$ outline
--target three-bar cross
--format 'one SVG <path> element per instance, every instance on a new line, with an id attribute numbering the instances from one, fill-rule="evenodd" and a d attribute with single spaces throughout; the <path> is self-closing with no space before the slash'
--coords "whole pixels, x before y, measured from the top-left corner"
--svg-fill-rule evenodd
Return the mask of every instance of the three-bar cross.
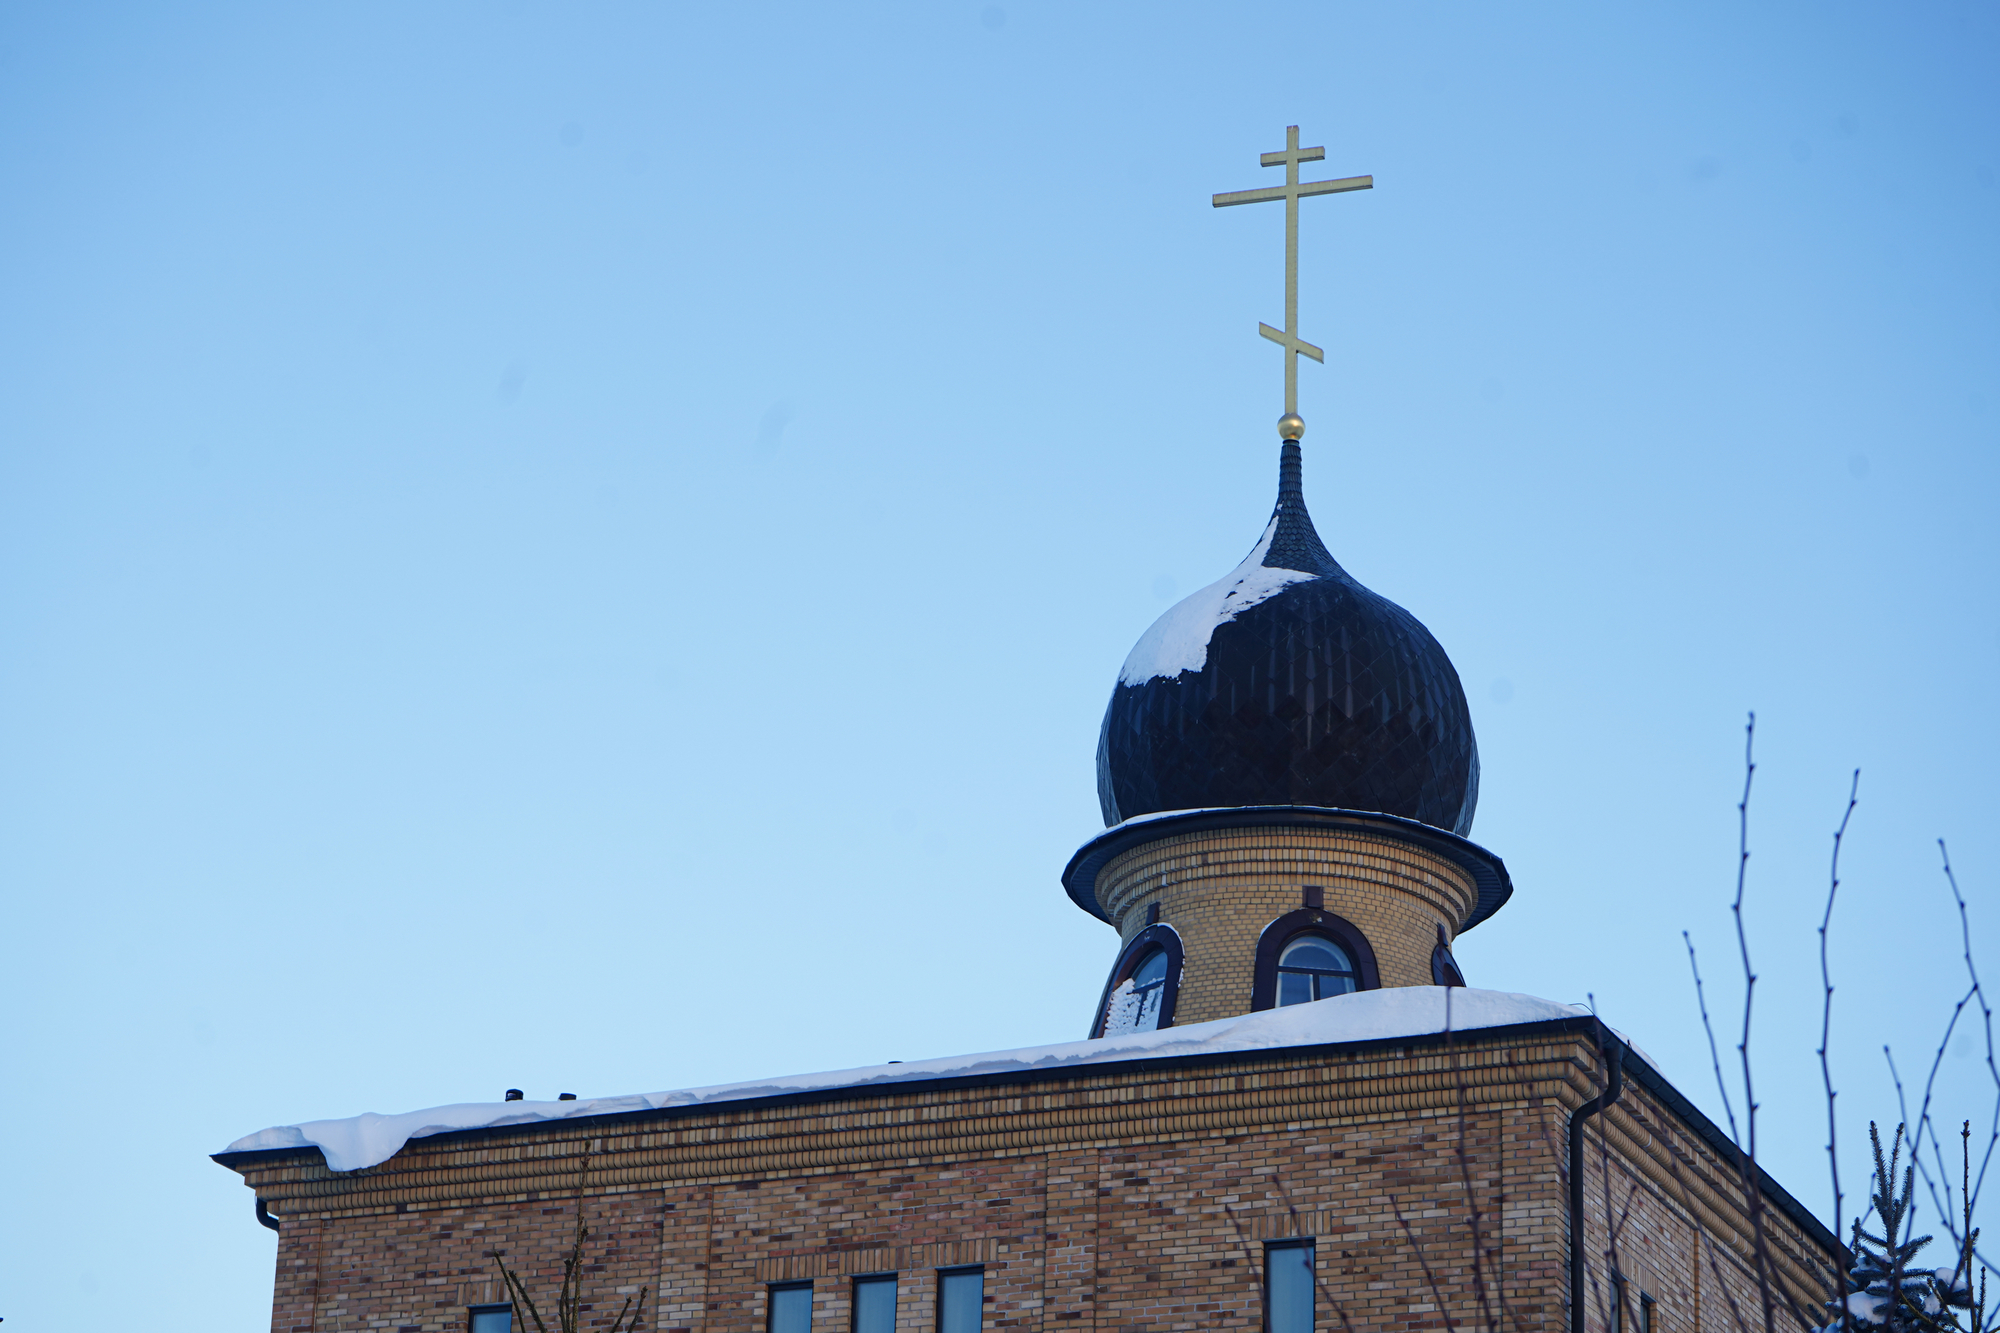
<path id="1" fill-rule="evenodd" d="M 1299 182 L 1300 163 L 1324 160 L 1323 147 L 1300 148 L 1298 126 L 1289 126 L 1285 151 L 1262 153 L 1259 164 L 1266 167 L 1283 165 L 1286 169 L 1286 185 L 1213 195 L 1214 208 L 1282 199 L 1286 205 L 1285 329 L 1281 331 L 1259 322 L 1260 335 L 1280 345 L 1285 355 L 1285 419 L 1279 426 L 1283 438 L 1298 439 L 1304 426 L 1296 411 L 1297 355 L 1302 353 L 1323 364 L 1323 350 L 1299 338 L 1297 320 L 1297 272 L 1299 200 L 1305 197 L 1373 188 L 1372 175 L 1305 183 Z"/>

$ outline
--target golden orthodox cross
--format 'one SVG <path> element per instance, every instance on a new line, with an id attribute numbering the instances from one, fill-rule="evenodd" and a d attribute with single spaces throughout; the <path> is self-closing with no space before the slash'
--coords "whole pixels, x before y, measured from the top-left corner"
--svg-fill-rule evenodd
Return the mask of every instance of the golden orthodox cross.
<path id="1" fill-rule="evenodd" d="M 1324 160 L 1323 147 L 1300 148 L 1298 126 L 1289 126 L 1285 151 L 1262 153 L 1259 164 L 1266 167 L 1283 165 L 1286 169 L 1286 185 L 1213 195 L 1214 208 L 1284 199 L 1286 207 L 1285 328 L 1281 331 L 1259 322 L 1260 335 L 1280 345 L 1285 355 L 1285 415 L 1280 424 L 1281 437 L 1295 441 L 1303 435 L 1303 423 L 1296 410 L 1297 357 L 1300 352 L 1323 364 L 1323 350 L 1299 338 L 1297 320 L 1297 274 L 1299 201 L 1305 197 L 1373 188 L 1372 175 L 1305 183 L 1299 182 L 1300 163 Z"/>

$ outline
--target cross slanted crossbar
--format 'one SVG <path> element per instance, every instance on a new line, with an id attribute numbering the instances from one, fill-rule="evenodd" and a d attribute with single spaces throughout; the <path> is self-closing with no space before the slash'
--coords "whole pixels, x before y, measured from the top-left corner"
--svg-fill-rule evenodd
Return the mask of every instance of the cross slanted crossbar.
<path id="1" fill-rule="evenodd" d="M 1287 438 L 1298 438 L 1294 430 L 1303 430 L 1297 415 L 1297 356 L 1303 354 L 1324 364 L 1323 350 L 1299 338 L 1297 316 L 1298 206 L 1301 198 L 1369 189 L 1373 186 L 1372 175 L 1313 182 L 1299 181 L 1300 163 L 1324 160 L 1324 147 L 1300 147 L 1298 126 L 1287 127 L 1287 146 L 1283 151 L 1261 153 L 1260 166 L 1283 166 L 1286 170 L 1285 185 L 1215 194 L 1212 201 L 1214 208 L 1281 200 L 1286 204 L 1285 323 L 1283 331 L 1259 322 L 1260 335 L 1279 344 L 1285 355 L 1285 423 L 1280 428 Z"/>

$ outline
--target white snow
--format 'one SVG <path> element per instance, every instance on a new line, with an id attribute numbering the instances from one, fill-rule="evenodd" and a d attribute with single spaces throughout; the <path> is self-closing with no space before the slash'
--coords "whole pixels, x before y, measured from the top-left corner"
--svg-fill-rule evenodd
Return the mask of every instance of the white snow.
<path id="1" fill-rule="evenodd" d="M 1108 998 L 1104 1031 L 1106 1037 L 1122 1036 L 1138 1028 L 1140 1004 L 1132 982 L 1129 978 L 1120 983 Z"/>
<path id="2" fill-rule="evenodd" d="M 1221 1020 L 1092 1040 L 673 1091 L 571 1101 L 456 1104 L 396 1115 L 367 1114 L 266 1129 L 234 1141 L 225 1152 L 319 1147 L 332 1171 L 353 1171 L 389 1160 L 409 1139 L 461 1130 L 725 1102 L 838 1088 L 868 1089 L 974 1075 L 1069 1068 L 1121 1062 L 1414 1036 L 1583 1016 L 1590 1011 L 1525 995 L 1463 988 L 1401 987 L 1363 992 Z"/>
<path id="3" fill-rule="evenodd" d="M 1855 1319 L 1870 1323 L 1880 1322 L 1888 1299 L 1886 1295 L 1878 1295 L 1863 1291 L 1850 1293 L 1847 1299 L 1848 1311 Z"/>
<path id="4" fill-rule="evenodd" d="M 1184 672 L 1200 671 L 1205 665 L 1209 640 L 1217 627 L 1282 590 L 1291 583 L 1317 577 L 1308 572 L 1264 567 L 1261 563 L 1272 544 L 1278 520 L 1275 514 L 1258 544 L 1237 568 L 1220 580 L 1184 598 L 1161 616 L 1138 640 L 1121 669 L 1120 684 L 1136 687 L 1155 677 L 1172 678 Z"/>
<path id="5" fill-rule="evenodd" d="M 1113 991 L 1107 1003 L 1104 1036 L 1110 1038 L 1137 1032 L 1150 1032 L 1157 1029 L 1159 1012 L 1165 988 L 1156 986 L 1142 995 L 1137 992 L 1132 979 L 1127 978 Z"/>

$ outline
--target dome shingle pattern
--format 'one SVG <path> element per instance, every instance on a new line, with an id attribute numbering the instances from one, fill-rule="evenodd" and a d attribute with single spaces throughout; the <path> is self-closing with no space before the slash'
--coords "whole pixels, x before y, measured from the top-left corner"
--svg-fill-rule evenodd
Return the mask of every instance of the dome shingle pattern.
<path id="1" fill-rule="evenodd" d="M 1325 548 L 1303 504 L 1299 445 L 1283 445 L 1279 498 L 1264 538 L 1237 572 L 1170 609 L 1134 649 L 1103 717 L 1097 760 L 1100 803 L 1107 826 L 1159 811 L 1253 805 L 1306 805 L 1399 815 L 1464 836 L 1469 832 L 1477 800 L 1479 759 L 1469 711 L 1457 673 L 1441 646 L 1414 616 L 1353 580 Z"/>

